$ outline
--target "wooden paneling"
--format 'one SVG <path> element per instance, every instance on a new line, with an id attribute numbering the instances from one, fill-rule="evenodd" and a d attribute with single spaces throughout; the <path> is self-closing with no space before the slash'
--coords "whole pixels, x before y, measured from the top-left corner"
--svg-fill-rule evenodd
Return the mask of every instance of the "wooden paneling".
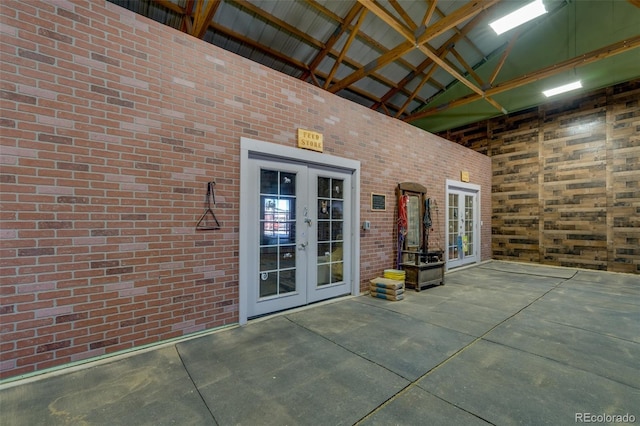
<path id="1" fill-rule="evenodd" d="M 483 121 L 442 133 L 440 136 L 481 153 L 487 155 L 488 153 L 489 142 L 487 121 Z"/>
<path id="2" fill-rule="evenodd" d="M 493 243 L 492 250 L 494 259 L 508 259 L 535 262 L 539 262 L 539 205 L 537 187 L 540 168 L 539 164 L 538 141 L 539 137 L 537 110 L 529 110 L 518 114 L 502 117 L 491 122 L 489 126 L 490 140 L 490 153 L 492 160 L 492 239 Z"/>
<path id="3" fill-rule="evenodd" d="M 607 91 L 610 107 L 608 112 L 609 132 L 607 151 L 607 181 L 609 214 L 608 219 L 609 232 L 608 269 L 612 271 L 640 273 L 640 80 L 622 88 L 616 86 Z"/>
<path id="4" fill-rule="evenodd" d="M 640 273 L 640 79 L 576 97 L 445 132 L 441 136 L 492 157 L 492 256 L 496 259 L 523 261 L 610 271 Z"/>
<path id="5" fill-rule="evenodd" d="M 539 146 L 542 168 L 542 179 L 539 187 L 543 222 L 541 241 L 541 250 L 544 262 L 557 265 L 607 270 L 607 230 L 606 217 L 607 213 L 606 170 L 606 95 L 603 90 L 593 95 L 573 102 L 553 104 L 551 108 L 541 109 L 543 136 Z"/>

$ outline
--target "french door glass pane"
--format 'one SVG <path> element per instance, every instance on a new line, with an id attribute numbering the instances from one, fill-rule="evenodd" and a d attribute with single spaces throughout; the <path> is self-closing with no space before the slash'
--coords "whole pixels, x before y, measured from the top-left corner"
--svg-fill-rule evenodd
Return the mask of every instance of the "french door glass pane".
<path id="1" fill-rule="evenodd" d="M 459 215 L 458 202 L 458 194 L 449 194 L 449 204 L 448 202 L 449 209 L 448 216 L 449 220 L 448 227 L 448 259 L 456 259 L 459 257 L 458 248 Z"/>
<path id="2" fill-rule="evenodd" d="M 474 208 L 473 201 L 474 196 L 468 196 L 468 194 L 465 198 L 465 220 L 464 224 L 465 230 L 465 234 L 463 240 L 464 255 L 467 256 L 471 255 L 474 252 L 473 247 L 474 242 L 473 239 Z"/>
<path id="3" fill-rule="evenodd" d="M 329 178 L 325 178 L 319 177 L 318 180 L 318 197 L 321 198 L 329 198 L 331 193 L 331 179 Z"/>
<path id="4" fill-rule="evenodd" d="M 261 170 L 260 187 L 260 194 L 278 194 L 278 182 L 279 172 L 271 170 Z"/>
<path id="5" fill-rule="evenodd" d="M 334 200 L 331 203 L 331 218 L 334 219 L 342 219 L 343 217 L 343 202 Z"/>
<path id="6" fill-rule="evenodd" d="M 259 297 L 275 296 L 290 292 L 296 291 L 295 273 L 296 269 L 296 196 L 295 192 L 296 184 L 296 173 L 287 173 L 274 170 L 266 170 L 262 169 L 260 175 L 260 233 L 259 242 L 260 246 L 259 275 Z"/>
<path id="7" fill-rule="evenodd" d="M 317 181 L 317 191 L 318 195 L 316 216 L 318 221 L 317 228 L 317 252 L 318 256 L 317 275 L 317 285 L 322 286 L 343 281 L 343 249 L 344 209 L 343 202 L 344 180 L 332 178 L 319 177 Z"/>
<path id="8" fill-rule="evenodd" d="M 332 194 L 332 198 L 337 199 L 343 199 L 343 182 L 342 180 L 332 179 L 332 184 L 331 188 Z"/>

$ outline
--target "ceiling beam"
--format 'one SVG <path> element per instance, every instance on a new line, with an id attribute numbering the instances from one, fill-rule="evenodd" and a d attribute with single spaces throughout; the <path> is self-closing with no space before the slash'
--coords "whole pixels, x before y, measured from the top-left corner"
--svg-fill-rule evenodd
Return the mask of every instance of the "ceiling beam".
<path id="1" fill-rule="evenodd" d="M 194 7 L 195 0 L 187 0 L 185 5 L 183 14 L 182 18 L 181 29 L 184 32 L 188 34 L 192 34 L 193 28 L 193 21 L 189 15 L 188 11 L 192 11 Z"/>
<path id="2" fill-rule="evenodd" d="M 342 18 L 331 11 L 314 0 L 304 0 L 308 5 L 330 19 L 345 25 L 345 30 L 351 30 L 353 26 L 349 25 L 353 20 L 356 14 L 354 13 L 351 19 L 346 18 Z M 373 38 L 362 32 L 356 33 L 356 38 L 372 48 L 381 52 L 385 52 L 389 49 Z M 402 58 L 397 58 L 397 64 L 409 70 L 415 70 L 415 67 L 409 62 Z M 440 90 L 443 86 L 437 82 L 432 80 L 429 83 Z M 358 3 L 354 3 L 352 10 L 357 6 L 361 9 L 362 5 Z M 380 76 L 373 74 L 377 80 L 383 81 Z M 300 79 L 306 80 L 309 75 L 303 76 Z M 337 57 L 338 53 L 330 52 L 335 57 Z M 315 70 L 318 67 L 317 66 L 309 69 Z M 390 83 L 389 87 L 393 87 L 395 85 Z"/>
<path id="3" fill-rule="evenodd" d="M 467 43 L 473 48 L 480 57 L 485 57 L 484 51 L 483 53 L 481 49 L 480 50 L 477 46 L 472 40 L 468 38 L 466 34 L 465 34 L 463 38 L 465 41 Z M 440 9 L 436 7 L 435 11 L 440 17 L 441 18 L 447 16 Z M 457 32 L 459 32 L 458 28 L 454 26 L 453 30 Z M 485 14 L 486 10 L 482 12 Z"/>
<path id="4" fill-rule="evenodd" d="M 362 67 L 329 88 L 328 91 L 332 93 L 336 93 L 368 75 L 392 62 L 414 48 L 413 43 L 406 41 L 401 43 L 394 48 L 381 55 L 381 56 Z"/>
<path id="5" fill-rule="evenodd" d="M 450 49 L 450 52 L 458 62 L 466 70 L 468 74 L 472 76 L 481 87 L 485 84 L 482 79 L 475 71 L 465 60 L 457 51 L 455 47 Z"/>
<path id="6" fill-rule="evenodd" d="M 322 50 L 326 49 L 326 45 L 298 29 L 252 4 L 245 2 L 239 2 L 235 0 L 226 0 L 230 4 L 234 4 L 234 7 L 243 8 L 258 15 L 267 22 L 273 24 L 275 28 L 280 27 L 310 44 L 310 45 Z M 309 65 L 300 66 L 301 62 L 280 52 L 274 53 L 276 51 L 268 46 L 265 46 L 251 40 L 244 36 L 227 29 L 225 33 L 266 53 L 273 56 L 282 61 L 302 70 L 302 74 L 300 78 L 306 80 L 312 71 Z M 370 77 L 387 86 L 391 87 L 395 84 L 382 76 L 372 73 Z M 348 58 L 344 58 L 343 62 L 353 69 L 357 69 L 361 65 L 353 62 Z M 329 49 L 328 53 L 337 58 L 340 54 Z M 353 31 L 353 27 L 347 24 L 351 22 L 345 22 L 345 29 Z M 219 24 L 212 24 L 219 30 L 223 27 Z M 361 11 L 362 7 L 352 10 Z M 325 75 L 320 75 L 320 77 L 325 77 Z M 366 98 L 372 98 L 370 95 Z"/>
<path id="7" fill-rule="evenodd" d="M 375 1 L 373 0 L 358 0 L 364 7 L 368 9 L 376 16 L 409 41 L 416 42 L 414 32 L 407 26 L 401 22 Z"/>
<path id="8" fill-rule="evenodd" d="M 309 67 L 306 63 L 294 59 L 286 55 L 267 46 L 261 44 L 241 34 L 235 32 L 219 24 L 213 22 L 209 25 L 213 30 L 220 34 L 231 38 L 246 44 L 259 51 L 280 61 L 285 63 L 290 66 L 299 70 L 303 73 L 307 73 L 307 77 L 313 75 L 309 73 Z M 368 99 L 373 103 L 379 102 L 379 98 L 351 86 L 350 90 L 362 97 Z M 387 79 L 372 72 L 371 78 L 376 80 L 385 85 L 391 87 L 395 84 Z M 355 65 L 349 61 L 344 60 L 344 63 L 356 70 L 359 64 Z M 315 70 L 315 74 L 324 80 L 328 76 Z M 314 76 L 313 81 L 317 87 L 322 87 Z"/>
<path id="9" fill-rule="evenodd" d="M 311 72 L 312 74 L 322 61 L 331 51 L 333 47 L 340 38 L 349 28 L 351 23 L 363 8 L 359 3 L 355 3 L 353 7 L 349 11 L 344 19 L 340 21 L 338 26 L 327 41 L 324 44 L 324 48 L 319 51 L 309 65 L 309 72 L 305 72 L 301 78 L 302 80 L 306 80 Z M 315 1 L 310 3 L 315 4 Z"/>
<path id="10" fill-rule="evenodd" d="M 197 38 L 202 39 L 206 32 L 212 19 L 222 0 L 208 0 L 204 6 L 205 0 L 198 0 L 196 8 L 196 12 L 193 16 L 194 23 L 191 34 Z"/>
<path id="11" fill-rule="evenodd" d="M 630 50 L 635 48 L 640 47 L 640 35 L 618 42 L 595 50 L 545 68 L 519 78 L 513 79 L 508 82 L 500 83 L 486 91 L 488 95 L 492 95 L 510 90 L 532 82 L 540 80 L 568 70 L 586 65 Z"/>
<path id="12" fill-rule="evenodd" d="M 275 26 L 283 28 L 287 31 L 314 46 L 321 51 L 328 49 L 326 45 L 293 26 L 270 14 L 245 0 L 225 0 L 230 4 L 234 3 L 239 7 L 254 13 Z M 302 68 L 299 67 L 300 62 L 278 51 L 277 58 L 298 68 L 304 70 L 300 78 L 306 80 L 311 72 L 315 72 L 315 68 L 311 69 L 311 65 L 306 65 Z M 347 17 L 347 20 L 351 16 L 351 20 L 344 22 L 344 30 L 354 30 L 350 24 L 358 13 L 362 8 L 361 4 L 358 8 L 353 7 Z M 385 85 L 392 87 L 394 83 L 389 81 L 383 77 L 372 73 L 372 77 Z M 307 0 L 307 3 L 316 9 L 324 13 L 324 7 L 311 0 Z M 352 63 L 348 58 L 342 61 L 352 68 L 356 69 L 361 65 Z M 261 46 L 262 51 L 271 55 L 274 50 L 267 46 Z M 329 48 L 327 53 L 337 58 L 340 55 Z M 333 46 L 339 39 L 340 35 L 335 40 L 331 40 Z M 330 18 L 339 20 L 341 19 L 333 14 Z M 241 41 L 250 43 L 244 36 Z M 253 41 L 252 46 L 260 46 Z M 319 64 L 324 57 L 319 57 Z M 355 36 L 359 36 L 358 31 Z M 217 28 L 220 28 L 219 23 Z M 371 99 L 371 96 L 366 97 Z"/>
<path id="13" fill-rule="evenodd" d="M 407 40 L 379 57 L 340 81 L 329 88 L 330 93 L 336 93 L 357 81 L 408 53 L 413 49 L 444 33 L 453 27 L 471 18 L 483 10 L 498 2 L 500 0 L 476 0 L 466 4 L 455 11 L 446 17 L 438 21 L 433 25 L 425 29 L 416 41 L 412 32 L 406 27 L 393 18 L 389 18 L 387 12 L 371 0 L 357 0 L 368 9 L 378 16 L 406 38 Z"/>
<path id="14" fill-rule="evenodd" d="M 447 53 L 450 47 L 455 45 L 461 38 L 466 37 L 466 34 L 474 28 L 481 22 L 486 11 L 484 11 L 478 14 L 459 31 L 458 31 L 440 46 L 436 52 L 441 57 Z M 422 63 L 418 65 L 416 72 L 411 72 L 393 87 L 381 98 L 381 102 L 385 102 L 400 91 L 429 66 L 435 63 L 430 58 L 426 58 Z M 421 80 L 418 91 L 413 90 L 409 98 L 412 100 L 416 98 L 419 91 L 427 81 Z M 432 67 L 429 72 L 429 78 L 437 69 L 437 67 Z M 408 105 L 406 101 L 402 108 L 400 108 L 403 113 Z M 377 109 L 380 105 L 374 105 L 371 109 Z M 440 91 L 444 89 L 444 87 L 440 87 Z M 435 1 L 431 4 L 435 5 Z"/>
<path id="15" fill-rule="evenodd" d="M 416 39 L 413 32 L 407 27 L 403 25 L 385 9 L 372 0 L 357 0 L 362 4 L 409 41 L 415 43 L 415 47 L 446 71 L 474 92 L 484 97 L 485 95 L 483 90 L 475 85 L 462 75 L 452 66 L 437 54 L 427 43 L 430 38 L 426 35 L 432 33 L 438 35 L 445 32 L 459 23 L 471 18 L 465 14 L 475 10 L 474 15 L 484 9 L 478 9 L 477 2 L 471 2 L 458 9 L 448 16 L 438 21 L 433 25 L 426 29 L 423 34 Z M 503 107 L 499 106 L 495 100 L 488 100 L 490 104 L 505 114 L 506 110 Z M 487 0 L 480 3 L 484 4 L 493 4 L 499 0 Z M 441 22 L 449 20 L 448 25 Z"/>
<path id="16" fill-rule="evenodd" d="M 482 11 L 491 7 L 501 0 L 475 0 L 467 3 L 448 15 L 444 17 L 425 29 L 424 33 L 416 40 L 419 45 L 427 42 L 432 39 L 437 37 L 449 30 L 469 19 L 470 19 Z"/>
<path id="17" fill-rule="evenodd" d="M 176 4 L 168 0 L 154 0 L 154 2 L 178 14 L 183 15 L 189 15 L 187 11 L 183 8 Z"/>
<path id="18" fill-rule="evenodd" d="M 446 62 L 445 60 L 440 58 L 429 46 L 425 45 L 421 45 L 417 48 L 423 53 L 442 68 L 470 89 L 479 95 L 484 96 L 483 90 L 472 83 Z"/>
<path id="19" fill-rule="evenodd" d="M 486 90 L 486 96 L 493 96 L 552 76 L 576 68 L 640 47 L 640 35 L 595 50 L 525 75 L 499 84 Z M 426 109 L 415 113 L 403 118 L 403 121 L 410 122 L 429 116 L 434 115 L 440 112 L 474 102 L 483 98 L 483 97 L 477 94 L 472 94 L 447 103 Z"/>
<path id="20" fill-rule="evenodd" d="M 414 32 L 417 27 L 417 26 L 413 21 L 411 18 L 398 2 L 397 0 L 389 0 L 389 1 L 391 5 L 402 18 L 405 22 L 409 29 L 413 30 Z"/>
<path id="21" fill-rule="evenodd" d="M 407 99 L 397 112 L 394 118 L 399 118 L 404 112 L 408 107 L 410 103 L 411 103 L 427 81 L 438 68 L 435 63 L 432 63 L 430 70 L 425 74 L 413 92 Z"/>
<path id="22" fill-rule="evenodd" d="M 364 7 L 356 2 L 346 18 L 352 18 L 346 22 L 336 15 L 313 0 L 307 0 L 308 4 L 330 18 L 336 20 L 341 23 L 340 30 L 334 32 L 335 37 L 325 44 L 312 38 L 288 24 L 282 22 L 264 11 L 245 1 L 224 0 L 236 7 L 244 8 L 277 26 L 281 25 L 312 45 L 320 48 L 322 53 L 317 55 L 312 63 L 316 67 L 327 54 L 336 57 L 340 54 L 333 51 L 332 47 L 346 30 L 353 29 L 350 23 L 353 19 Z M 267 46 L 262 45 L 211 20 L 205 19 L 206 24 L 200 30 L 205 32 L 210 26 L 214 31 L 248 45 L 274 58 L 300 70 L 302 74 L 301 79 L 306 80 L 311 75 L 314 83 L 319 87 L 318 79 L 313 76 L 309 65 L 288 56 Z M 193 35 L 196 20 L 192 20 L 192 11 L 197 0 L 188 0 L 186 4 L 188 8 L 184 8 L 168 0 L 151 0 L 163 7 L 183 17 L 182 22 L 182 31 Z M 378 103 L 380 99 L 364 91 L 354 87 L 349 89 L 360 96 L 369 100 L 373 103 Z M 373 72 L 370 77 L 377 80 L 382 84 L 394 88 L 395 83 Z M 373 43 L 374 48 L 385 49 L 379 43 L 362 33 L 355 33 L 359 37 L 363 37 L 368 44 Z M 348 66 L 357 70 L 361 65 L 346 59 L 342 61 Z M 318 73 L 319 77 L 326 81 L 326 74 Z M 410 63 L 402 61 L 408 69 L 413 67 Z M 212 0 L 219 4 L 221 0 Z M 403 89 L 408 96 L 411 93 Z M 436 87 L 441 88 L 438 84 Z"/>
<path id="23" fill-rule="evenodd" d="M 331 83 L 336 72 L 339 66 L 342 62 L 353 41 L 361 26 L 367 14 L 367 9 L 363 9 L 361 12 L 357 22 L 355 26 L 351 31 L 347 40 L 344 45 L 342 50 L 339 55 L 336 59 L 323 88 L 326 90 Z"/>
<path id="24" fill-rule="evenodd" d="M 430 22 L 434 12 L 436 10 L 437 0 L 432 0 L 429 5 L 421 22 L 421 26 L 422 26 L 426 27 L 429 23 Z"/>
<path id="25" fill-rule="evenodd" d="M 510 53 L 519 37 L 520 33 L 518 30 L 513 36 L 508 43 L 507 47 L 502 54 L 500 59 L 488 81 L 488 86 L 492 86 L 494 82 L 505 63 Z"/>

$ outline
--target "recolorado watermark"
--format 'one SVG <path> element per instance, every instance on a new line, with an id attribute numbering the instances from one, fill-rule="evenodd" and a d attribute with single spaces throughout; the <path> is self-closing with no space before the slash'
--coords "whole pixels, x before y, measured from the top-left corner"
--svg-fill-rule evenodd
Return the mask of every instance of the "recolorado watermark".
<path id="1" fill-rule="evenodd" d="M 575 413 L 575 422 L 578 423 L 635 423 L 636 419 L 635 415 L 627 413 L 625 414 L 617 414 L 595 413 L 581 412 L 583 413 Z"/>

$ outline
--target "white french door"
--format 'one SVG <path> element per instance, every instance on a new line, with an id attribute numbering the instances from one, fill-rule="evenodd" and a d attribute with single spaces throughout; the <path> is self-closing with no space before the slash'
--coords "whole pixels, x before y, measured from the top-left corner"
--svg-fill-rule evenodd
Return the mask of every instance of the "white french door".
<path id="1" fill-rule="evenodd" d="M 311 165 L 284 162 L 257 158 L 250 158 L 247 176 L 254 184 L 248 196 L 250 213 L 246 227 L 254 243 L 248 246 L 247 279 L 247 316 L 252 317 L 300 306 L 310 303 L 350 293 L 352 288 L 351 275 L 351 173 L 326 169 Z"/>
<path id="2" fill-rule="evenodd" d="M 310 199 L 308 228 L 310 237 L 308 247 L 308 263 L 310 267 L 308 273 L 308 302 L 314 302 L 350 293 L 352 284 L 350 280 L 352 262 L 351 255 L 352 231 L 351 174 L 314 168 L 309 168 L 309 189 Z"/>
<path id="3" fill-rule="evenodd" d="M 447 181 L 447 201 L 446 210 L 447 214 L 446 221 L 447 225 L 446 232 L 446 257 L 448 269 L 477 262 L 480 256 L 479 225 L 479 187 L 461 182 Z"/>
<path id="4" fill-rule="evenodd" d="M 253 192 L 253 205 L 249 207 L 254 213 L 249 228 L 254 240 L 253 250 L 249 254 L 250 258 L 256 260 L 250 265 L 253 284 L 249 288 L 249 315 L 254 316 L 305 304 L 307 299 L 307 288 L 304 284 L 307 274 L 306 249 L 309 233 L 302 219 L 308 210 L 308 202 L 305 198 L 307 181 L 307 167 L 295 164 L 279 165 L 264 161 L 253 160 L 251 177 L 255 184 Z"/>

